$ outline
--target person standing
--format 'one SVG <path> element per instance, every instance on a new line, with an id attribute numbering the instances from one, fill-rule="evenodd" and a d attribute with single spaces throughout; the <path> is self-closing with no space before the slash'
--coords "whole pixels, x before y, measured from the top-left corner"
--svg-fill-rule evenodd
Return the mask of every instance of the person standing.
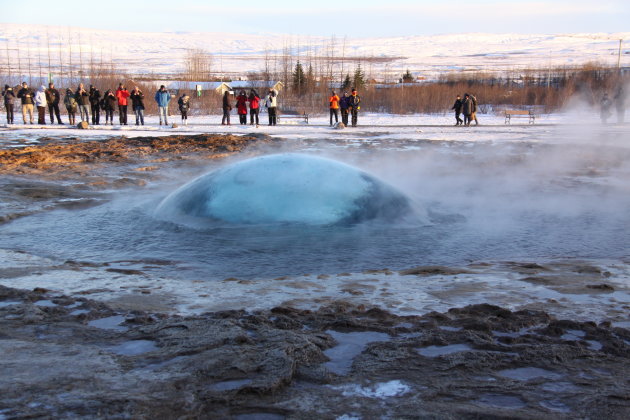
<path id="1" fill-rule="evenodd" d="M 75 94 L 75 98 L 78 104 L 79 111 L 81 119 L 81 121 L 89 122 L 90 118 L 90 99 L 88 91 L 85 90 L 83 83 L 80 83 Z"/>
<path id="2" fill-rule="evenodd" d="M 274 89 L 270 89 L 268 94 L 266 98 L 266 105 L 268 110 L 269 120 L 269 125 L 274 127 L 277 123 L 277 93 Z"/>
<path id="3" fill-rule="evenodd" d="M 247 98 L 246 94 L 243 89 L 239 94 L 236 99 L 236 103 L 237 111 L 239 118 L 239 122 L 242 126 L 247 124 Z"/>
<path id="4" fill-rule="evenodd" d="M 455 123 L 455 127 L 456 126 L 463 124 L 463 120 L 460 117 L 461 112 L 462 108 L 462 101 L 460 95 L 457 95 L 456 100 L 454 103 L 453 107 L 450 109 L 455 110 L 456 125 Z"/>
<path id="5" fill-rule="evenodd" d="M 232 106 L 231 101 L 229 96 L 230 92 L 226 90 L 224 93 L 222 101 L 222 111 L 223 109 L 222 125 L 231 125 L 230 120 L 230 113 L 232 109 Z"/>
<path id="6" fill-rule="evenodd" d="M 43 84 L 35 94 L 34 101 L 37 108 L 38 114 L 38 124 L 45 125 L 46 115 L 47 102 L 46 95 L 46 88 Z"/>
<path id="7" fill-rule="evenodd" d="M 16 96 L 13 90 L 9 85 L 5 85 L 2 94 L 6 111 L 7 117 L 7 124 L 14 124 L 14 108 L 15 100 Z"/>
<path id="8" fill-rule="evenodd" d="M 23 120 L 24 124 L 27 124 L 27 113 L 29 116 L 30 124 L 33 124 L 34 100 L 34 95 L 33 90 L 29 88 L 27 83 L 23 82 L 22 87 L 18 92 L 17 97 L 21 100 Z"/>
<path id="9" fill-rule="evenodd" d="M 181 116 L 182 123 L 183 125 L 187 125 L 187 120 L 188 112 L 190 108 L 190 96 L 184 93 L 178 100 L 178 105 Z"/>
<path id="10" fill-rule="evenodd" d="M 119 117 L 119 121 L 121 125 L 127 125 L 127 115 L 128 99 L 130 94 L 124 85 L 120 83 L 115 95 L 117 99 L 118 103 Z"/>
<path id="11" fill-rule="evenodd" d="M 356 89 L 353 88 L 352 91 L 351 95 L 349 98 L 349 106 L 351 111 L 352 123 L 352 127 L 356 127 L 357 126 L 358 118 L 358 113 L 360 109 L 360 101 L 361 101 L 360 97 L 357 93 Z"/>
<path id="12" fill-rule="evenodd" d="M 615 104 L 617 115 L 617 122 L 620 124 L 624 123 L 625 117 L 625 97 L 623 87 L 620 86 L 617 90 L 613 99 Z"/>
<path id="13" fill-rule="evenodd" d="M 471 121 L 471 116 L 473 107 L 472 102 L 468 93 L 464 93 L 464 98 L 462 102 L 462 111 L 464 115 L 464 126 L 469 126 Z"/>
<path id="14" fill-rule="evenodd" d="M 159 123 L 161 126 L 164 120 L 164 125 L 168 125 L 168 106 L 171 99 L 170 94 L 166 89 L 164 85 L 161 85 L 159 90 L 155 93 L 155 100 L 158 106 L 159 116 Z"/>
<path id="15" fill-rule="evenodd" d="M 604 94 L 600 102 L 600 117 L 602 124 L 606 124 L 607 123 L 607 119 L 612 115 L 611 109 L 612 105 L 612 101 L 609 98 L 607 93 L 604 93 Z"/>
<path id="16" fill-rule="evenodd" d="M 348 92 L 346 91 L 343 95 L 339 102 L 342 120 L 343 125 L 348 127 L 349 109 L 350 106 L 349 101 L 350 98 Z"/>
<path id="17" fill-rule="evenodd" d="M 254 126 L 254 120 L 257 127 L 258 127 L 259 123 L 259 116 L 260 98 L 256 91 L 252 89 L 249 96 L 248 100 L 250 104 L 250 124 Z"/>
<path id="18" fill-rule="evenodd" d="M 144 103 L 144 95 L 140 89 L 136 85 L 130 95 L 130 98 L 132 102 L 132 108 L 134 112 L 136 120 L 136 126 L 140 125 L 144 125 L 144 117 L 143 113 L 145 108 Z"/>
<path id="19" fill-rule="evenodd" d="M 92 125 L 99 125 L 100 121 L 100 106 L 101 92 L 97 88 L 90 84 L 89 95 L 89 100 L 91 109 L 92 117 Z"/>
<path id="20" fill-rule="evenodd" d="M 475 125 L 478 125 L 478 121 L 476 116 L 477 108 L 477 98 L 472 94 L 470 94 L 470 98 L 472 106 L 471 117 L 470 116 L 471 120 L 469 121 L 475 121 Z"/>
<path id="21" fill-rule="evenodd" d="M 64 99 L 64 104 L 66 108 L 68 114 L 69 120 L 69 124 L 73 126 L 76 122 L 75 119 L 77 108 L 77 104 L 74 92 L 69 88 L 67 88 Z"/>
<path id="22" fill-rule="evenodd" d="M 108 123 L 113 126 L 113 115 L 118 101 L 114 93 L 110 88 L 104 94 L 100 106 L 105 112 L 106 120 L 106 126 Z"/>
<path id="23" fill-rule="evenodd" d="M 46 96 L 50 118 L 50 123 L 54 125 L 54 117 L 56 116 L 58 124 L 64 124 L 61 122 L 59 105 L 60 99 L 60 95 L 59 91 L 55 88 L 54 83 L 50 82 L 46 91 Z"/>
<path id="24" fill-rule="evenodd" d="M 339 109 L 339 104 L 340 100 L 339 95 L 338 97 L 333 89 L 331 97 L 329 98 L 330 118 L 330 126 L 334 125 L 333 124 L 333 117 L 334 115 L 335 122 L 338 123 Z"/>

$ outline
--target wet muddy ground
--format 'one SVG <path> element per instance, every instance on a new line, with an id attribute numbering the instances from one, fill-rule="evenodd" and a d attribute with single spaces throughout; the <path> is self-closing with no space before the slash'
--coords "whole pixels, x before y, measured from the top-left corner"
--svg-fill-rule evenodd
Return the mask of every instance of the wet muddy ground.
<path id="1" fill-rule="evenodd" d="M 541 311 L 511 311 L 487 304 L 455 308 L 443 313 L 400 317 L 374 307 L 356 306 L 341 300 L 315 311 L 278 307 L 260 312 L 226 311 L 186 317 L 139 311 L 117 312 L 100 302 L 60 295 L 41 289 L 26 291 L 0 287 L 0 390 L 0 417 L 5 418 L 224 418 L 228 419 L 381 418 L 589 418 L 626 419 L 630 413 L 630 331 L 607 324 L 558 320 Z"/>

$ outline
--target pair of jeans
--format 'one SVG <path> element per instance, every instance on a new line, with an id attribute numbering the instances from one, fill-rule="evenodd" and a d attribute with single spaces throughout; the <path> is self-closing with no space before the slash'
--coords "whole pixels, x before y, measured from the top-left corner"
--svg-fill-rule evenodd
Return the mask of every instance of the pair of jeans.
<path id="1" fill-rule="evenodd" d="M 140 107 L 134 107 L 134 111 L 136 119 L 136 125 L 140 125 L 138 124 L 144 125 L 144 116 L 143 114 L 144 108 Z"/>
<path id="2" fill-rule="evenodd" d="M 345 125 L 343 126 L 348 126 L 348 120 L 349 112 L 347 108 L 342 108 L 341 111 L 342 123 Z"/>
<path id="3" fill-rule="evenodd" d="M 163 107 L 159 106 L 158 108 L 159 114 L 160 124 L 162 124 L 164 120 L 164 124 L 164 125 L 168 125 L 168 107 Z"/>
<path id="4" fill-rule="evenodd" d="M 79 107 L 80 116 L 82 121 L 90 122 L 90 106 L 88 105 L 81 105 L 81 104 L 77 107 Z"/>
<path id="5" fill-rule="evenodd" d="M 33 124 L 33 120 L 34 106 L 33 104 L 24 104 L 23 103 L 22 108 L 23 121 L 25 125 L 27 122 L 27 115 L 28 113 L 29 117 L 30 124 Z"/>
<path id="6" fill-rule="evenodd" d="M 223 109 L 222 125 L 224 125 L 227 123 L 229 126 L 230 122 L 230 110 L 228 109 Z"/>
<path id="7" fill-rule="evenodd" d="M 335 122 L 338 123 L 338 118 L 339 110 L 337 109 L 332 109 L 331 107 L 330 112 L 330 124 L 332 127 L 333 123 L 333 117 L 334 115 Z"/>
<path id="8" fill-rule="evenodd" d="M 14 122 L 14 105 L 12 104 L 5 104 L 6 111 L 7 115 L 7 124 L 13 124 Z"/>
<path id="9" fill-rule="evenodd" d="M 119 105 L 119 120 L 121 125 L 127 125 L 127 105 Z"/>
<path id="10" fill-rule="evenodd" d="M 268 108 L 269 120 L 269 125 L 274 125 L 274 127 L 277 123 L 277 118 L 276 107 L 270 107 Z"/>
<path id="11" fill-rule="evenodd" d="M 50 116 L 50 121 L 52 125 L 54 122 L 54 117 L 56 116 L 59 125 L 60 123 L 61 125 L 60 112 L 59 105 L 57 104 L 48 104 L 48 108 Z"/>
<path id="12" fill-rule="evenodd" d="M 250 124 L 253 125 L 255 121 L 256 126 L 257 125 L 259 125 L 259 109 L 257 108 L 255 109 L 250 109 Z"/>

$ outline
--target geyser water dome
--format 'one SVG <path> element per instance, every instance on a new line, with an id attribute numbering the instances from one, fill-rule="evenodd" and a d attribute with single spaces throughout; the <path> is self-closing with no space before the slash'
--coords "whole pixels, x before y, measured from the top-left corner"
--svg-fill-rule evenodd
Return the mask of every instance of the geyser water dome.
<path id="1" fill-rule="evenodd" d="M 168 196 L 158 206 L 157 215 L 171 219 L 186 216 L 215 219 L 235 223 L 263 224 L 270 223 L 298 223 L 314 225 L 351 224 L 374 219 L 395 220 L 411 211 L 410 200 L 397 190 L 363 171 L 333 160 L 301 154 L 280 154 L 259 157 L 235 163 L 202 176 L 185 185 Z"/>

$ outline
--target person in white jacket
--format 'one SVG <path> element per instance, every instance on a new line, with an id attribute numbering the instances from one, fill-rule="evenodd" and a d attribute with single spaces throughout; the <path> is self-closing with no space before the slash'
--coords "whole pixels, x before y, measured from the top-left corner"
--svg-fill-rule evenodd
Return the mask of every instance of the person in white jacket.
<path id="1" fill-rule="evenodd" d="M 265 101 L 267 109 L 268 109 L 269 123 L 270 126 L 273 125 L 275 126 L 277 122 L 277 98 L 278 92 L 274 89 L 269 89 L 269 93 L 266 97 Z"/>
<path id="2" fill-rule="evenodd" d="M 35 105 L 37 109 L 38 113 L 38 124 L 45 125 L 46 110 L 47 106 L 46 92 L 46 87 L 42 85 L 35 94 L 34 99 Z"/>

